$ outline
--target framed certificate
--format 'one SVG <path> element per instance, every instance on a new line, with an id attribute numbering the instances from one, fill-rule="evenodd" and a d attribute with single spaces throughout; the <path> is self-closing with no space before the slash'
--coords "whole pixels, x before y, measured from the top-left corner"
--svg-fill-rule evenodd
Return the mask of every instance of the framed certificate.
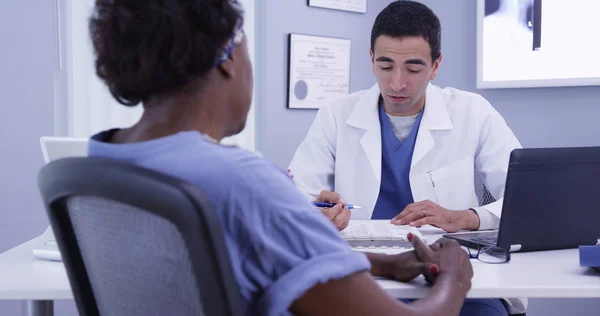
<path id="1" fill-rule="evenodd" d="M 362 13 L 366 13 L 367 9 L 367 0 L 308 0 L 308 5 L 310 6 L 324 8 L 353 12 Z"/>
<path id="2" fill-rule="evenodd" d="M 288 91 L 288 108 L 297 109 L 318 109 L 324 103 L 349 94 L 350 74 L 351 41 L 346 39 L 296 34 L 289 34 L 289 58 Z"/>

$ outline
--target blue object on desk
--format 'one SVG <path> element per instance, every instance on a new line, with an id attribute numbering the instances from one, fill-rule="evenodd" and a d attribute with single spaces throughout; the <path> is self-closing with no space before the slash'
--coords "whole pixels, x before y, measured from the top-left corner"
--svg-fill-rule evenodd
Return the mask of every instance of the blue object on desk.
<path id="1" fill-rule="evenodd" d="M 322 207 L 326 208 L 335 206 L 336 204 L 337 203 L 322 202 L 318 202 L 314 201 L 313 204 L 318 207 Z M 357 209 L 361 208 L 360 206 L 356 206 L 351 204 L 346 204 L 346 206 L 350 209 Z"/>
<path id="2" fill-rule="evenodd" d="M 600 246 L 579 246 L 579 252 L 580 266 L 591 267 L 600 272 Z"/>

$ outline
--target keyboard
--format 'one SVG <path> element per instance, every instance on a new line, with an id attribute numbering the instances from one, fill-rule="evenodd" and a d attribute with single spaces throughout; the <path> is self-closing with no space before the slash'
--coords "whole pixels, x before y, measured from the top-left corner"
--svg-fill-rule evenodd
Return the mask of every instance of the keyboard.
<path id="1" fill-rule="evenodd" d="M 476 242 L 484 243 L 492 245 L 496 245 L 497 243 L 497 236 L 487 236 L 483 237 L 476 237 L 471 239 Z"/>
<path id="2" fill-rule="evenodd" d="M 462 245 L 471 248 L 478 249 L 484 247 L 496 246 L 498 238 L 498 231 L 488 231 L 484 232 L 478 232 L 458 233 L 444 234 L 443 237 L 453 239 L 457 241 Z"/>
<path id="3" fill-rule="evenodd" d="M 406 234 L 411 233 L 417 236 L 426 242 L 425 237 L 419 232 L 417 228 L 406 226 L 400 226 L 392 225 L 389 220 L 351 220 L 347 228 L 340 232 L 341 237 L 347 241 L 353 247 L 413 247 L 409 241 Z"/>

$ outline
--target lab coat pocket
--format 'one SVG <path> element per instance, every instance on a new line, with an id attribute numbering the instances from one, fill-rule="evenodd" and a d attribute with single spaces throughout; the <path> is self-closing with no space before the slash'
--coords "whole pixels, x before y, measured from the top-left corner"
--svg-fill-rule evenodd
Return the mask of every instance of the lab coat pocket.
<path id="1" fill-rule="evenodd" d="M 464 210 L 469 208 L 478 206 L 477 197 L 474 188 L 474 160 L 472 156 L 468 156 L 448 165 L 438 168 L 427 173 L 428 181 L 431 186 L 434 196 L 432 200 L 443 207 L 452 210 Z"/>

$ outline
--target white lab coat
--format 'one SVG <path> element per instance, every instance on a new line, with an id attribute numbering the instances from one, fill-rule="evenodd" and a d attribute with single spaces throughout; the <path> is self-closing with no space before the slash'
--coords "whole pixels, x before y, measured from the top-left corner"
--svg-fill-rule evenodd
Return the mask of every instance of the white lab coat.
<path id="1" fill-rule="evenodd" d="M 451 88 L 442 89 L 430 83 L 426 92 L 426 102 L 413 153 L 410 172 L 410 183 L 414 201 L 430 200 L 448 209 L 457 210 L 476 209 L 480 219 L 480 229 L 492 229 L 498 227 L 510 154 L 513 149 L 522 147 L 499 113 L 480 95 Z M 297 150 L 289 168 L 299 189 L 313 199 L 323 190 L 337 191 L 348 203 L 359 205 L 363 208 L 351 210 L 351 219 L 370 219 L 379 194 L 382 164 L 382 143 L 378 110 L 379 88 L 376 84 L 370 89 L 357 92 L 321 107 L 306 137 Z M 480 207 L 475 188 L 475 173 L 480 175 L 487 189 L 497 201 Z M 526 300 L 507 299 L 513 308 L 511 312 L 525 312 Z"/>
<path id="2" fill-rule="evenodd" d="M 451 88 L 442 89 L 429 83 L 426 93 L 426 102 L 415 145 L 410 169 L 410 183 L 414 201 L 430 200 L 448 209 L 461 210 L 476 208 L 481 218 L 481 229 L 496 229 L 501 214 L 502 200 L 511 150 L 522 147 L 498 112 L 482 96 Z M 370 89 L 358 92 L 323 106 L 319 111 L 306 137 L 297 150 L 290 166 L 290 170 L 299 189 L 313 198 L 323 189 L 338 192 L 347 202 L 363 207 L 352 211 L 352 219 L 370 219 L 379 194 L 381 176 L 382 154 L 381 132 L 377 106 L 380 93 L 377 84 Z M 479 173 L 487 189 L 497 201 L 479 208 L 479 200 L 475 190 L 475 173 Z"/>

